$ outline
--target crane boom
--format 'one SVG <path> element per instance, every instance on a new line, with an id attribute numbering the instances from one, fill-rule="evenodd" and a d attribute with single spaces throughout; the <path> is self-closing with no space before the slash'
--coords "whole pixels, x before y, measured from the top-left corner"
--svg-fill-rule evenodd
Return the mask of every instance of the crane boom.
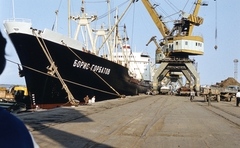
<path id="1" fill-rule="evenodd" d="M 202 0 L 198 0 L 195 4 L 196 4 L 195 8 L 192 15 L 191 13 L 188 18 L 188 19 L 191 23 L 189 27 L 189 31 L 188 35 L 191 35 L 194 27 L 194 25 L 198 26 L 202 24 L 203 22 L 203 18 L 198 16 L 197 17 L 201 4 L 202 6 Z"/>
<path id="2" fill-rule="evenodd" d="M 155 9 L 149 1 L 150 0 L 142 0 L 142 2 L 146 8 L 148 12 L 152 18 L 152 19 L 156 25 L 158 29 L 161 33 L 164 38 L 169 35 L 170 32 L 166 25 L 162 20 L 161 18 L 163 17 L 160 15 L 159 16 Z"/>

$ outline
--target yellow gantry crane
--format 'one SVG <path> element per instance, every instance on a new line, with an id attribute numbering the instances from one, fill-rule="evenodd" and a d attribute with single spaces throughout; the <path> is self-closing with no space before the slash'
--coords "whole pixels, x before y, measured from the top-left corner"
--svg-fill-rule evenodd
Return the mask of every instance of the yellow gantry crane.
<path id="1" fill-rule="evenodd" d="M 194 3 L 195 7 L 192 14 L 188 14 L 182 11 L 181 11 L 181 19 L 174 21 L 173 27 L 170 31 L 166 25 L 163 20 L 163 16 L 158 14 L 155 9 L 158 5 L 149 3 L 149 0 L 141 0 L 150 15 L 156 26 L 160 32 L 163 38 L 157 46 L 155 37 L 151 38 L 147 45 L 152 41 L 156 44 L 157 48 L 156 53 L 156 60 L 155 62 L 161 64 L 155 73 L 153 82 L 153 86 L 154 90 L 158 90 L 158 83 L 168 74 L 170 75 L 174 73 L 182 73 L 190 83 L 192 87 L 194 87 L 197 92 L 201 91 L 200 90 L 200 79 L 198 74 L 193 64 L 195 62 L 188 57 L 191 55 L 204 55 L 204 44 L 202 36 L 192 36 L 194 26 L 200 26 L 203 22 L 203 18 L 198 16 L 198 11 L 199 13 L 200 6 L 205 6 L 208 4 L 202 3 L 202 0 L 198 0 Z M 162 54 L 165 54 L 164 59 Z"/>

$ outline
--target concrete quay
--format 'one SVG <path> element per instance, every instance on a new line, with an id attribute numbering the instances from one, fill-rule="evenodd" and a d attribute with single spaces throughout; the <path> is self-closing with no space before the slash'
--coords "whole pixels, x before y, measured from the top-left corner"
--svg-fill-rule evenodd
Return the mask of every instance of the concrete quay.
<path id="1" fill-rule="evenodd" d="M 18 114 L 15 115 L 22 120 L 34 137 L 39 146 L 43 148 L 87 148 L 91 147 L 102 148 L 108 147 L 131 148 L 180 148 L 178 147 L 187 148 L 233 148 L 240 147 L 240 107 L 236 107 L 235 101 L 229 102 L 211 102 L 211 106 L 204 102 L 202 97 L 197 97 L 190 103 L 189 97 L 160 95 L 151 96 L 143 95 L 128 97 L 121 99 L 117 99 L 98 102 L 88 105 L 84 105 L 76 107 L 62 107 L 44 111 L 40 111 Z"/>

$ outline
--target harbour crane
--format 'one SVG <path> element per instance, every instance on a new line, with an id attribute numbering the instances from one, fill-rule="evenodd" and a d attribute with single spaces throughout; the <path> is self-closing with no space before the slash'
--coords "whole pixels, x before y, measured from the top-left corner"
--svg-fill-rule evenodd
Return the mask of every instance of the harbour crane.
<path id="1" fill-rule="evenodd" d="M 194 61 L 189 58 L 189 56 L 194 55 L 204 55 L 204 39 L 200 36 L 193 36 L 192 34 L 194 26 L 200 26 L 203 22 L 203 18 L 198 16 L 198 11 L 199 13 L 200 6 L 207 6 L 207 4 L 202 2 L 202 0 L 198 0 L 194 3 L 195 5 L 194 11 L 190 14 L 180 10 L 182 16 L 179 20 L 175 20 L 172 29 L 168 29 L 168 28 L 163 20 L 163 16 L 158 14 L 158 13 L 155 9 L 158 4 L 152 4 L 147 0 L 141 0 L 150 15 L 156 26 L 160 32 L 163 38 L 159 44 L 156 43 L 155 37 L 151 38 L 149 42 L 154 41 L 156 46 L 157 46 L 155 63 L 160 65 L 155 73 L 153 80 L 153 87 L 154 91 L 158 91 L 158 84 L 167 74 L 176 73 L 182 73 L 186 78 L 192 88 L 194 88 L 198 95 L 200 91 L 200 79 L 199 75 L 194 66 Z M 162 52 L 165 56 L 163 59 Z"/>

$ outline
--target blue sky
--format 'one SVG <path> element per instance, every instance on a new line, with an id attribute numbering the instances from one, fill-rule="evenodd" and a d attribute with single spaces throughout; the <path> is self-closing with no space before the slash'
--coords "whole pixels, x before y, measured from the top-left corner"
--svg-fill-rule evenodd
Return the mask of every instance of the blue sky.
<path id="1" fill-rule="evenodd" d="M 217 0 L 217 19 L 216 21 L 216 1 L 212 0 L 208 0 L 208 7 L 200 7 L 199 16 L 204 17 L 204 23 L 200 26 L 194 28 L 193 33 L 194 34 L 203 36 L 205 45 L 205 50 L 204 55 L 200 56 L 190 57 L 195 59 L 199 63 L 197 68 L 200 75 L 200 82 L 202 85 L 207 84 L 207 85 L 214 84 L 230 77 L 234 77 L 234 64 L 233 60 L 236 59 L 240 60 L 240 47 L 239 43 L 240 29 L 239 25 L 240 23 L 240 8 L 239 10 L 240 0 L 224 1 Z M 55 19 L 55 12 L 59 7 L 58 32 L 62 33 L 67 35 L 67 0 L 50 0 L 14 0 L 15 14 L 15 18 L 27 18 L 31 19 L 34 28 L 42 29 L 47 28 L 51 29 Z M 156 46 L 152 43 L 146 47 L 145 45 L 153 35 L 159 39 L 163 38 L 151 19 L 148 13 L 140 0 L 136 4 L 132 5 L 120 24 L 121 25 L 126 24 L 128 36 L 130 37 L 130 43 L 133 50 L 148 52 L 153 58 Z M 158 12 L 164 16 L 172 14 L 178 10 L 182 10 L 188 1 L 187 7 L 183 10 L 189 13 L 193 5 L 194 0 L 152 0 L 150 1 L 159 4 Z M 17 65 L 7 62 L 4 72 L 0 77 L 0 84 L 25 84 L 25 79 L 18 76 L 18 69 Z M 12 0 L 0 0 L 0 13 L 1 31 L 7 39 L 7 35 L 4 32 L 3 21 L 9 18 L 13 18 Z M 106 0 L 86 0 L 86 11 L 92 14 L 98 13 L 98 15 L 102 15 L 107 11 Z M 6 49 L 7 54 L 6 58 L 19 63 L 19 60 L 15 51 L 9 39 Z M 81 1 L 79 0 L 71 0 L 72 4 L 72 10 L 77 13 L 80 9 Z M 112 6 L 117 6 L 125 1 L 119 0 L 112 1 Z M 120 14 L 127 5 L 126 4 L 119 8 L 119 12 Z M 99 27 L 102 23 L 100 20 L 93 24 Z M 217 40 L 215 40 L 215 29 L 217 28 Z M 213 49 L 217 42 L 218 50 Z M 238 75 L 238 80 L 240 77 L 240 69 Z M 172 28 L 171 24 L 168 24 L 169 28 Z M 217 22 L 217 27 L 215 24 Z"/>

